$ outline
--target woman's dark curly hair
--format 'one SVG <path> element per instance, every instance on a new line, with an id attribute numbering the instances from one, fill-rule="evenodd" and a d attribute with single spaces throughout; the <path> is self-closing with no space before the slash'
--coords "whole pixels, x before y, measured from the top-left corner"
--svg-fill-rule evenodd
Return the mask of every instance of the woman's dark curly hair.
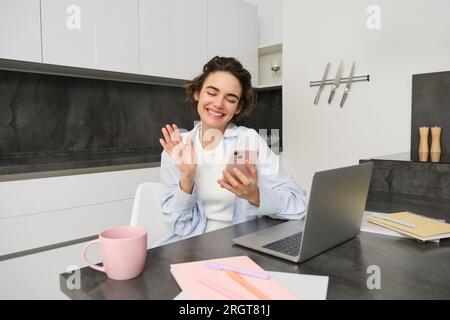
<path id="1" fill-rule="evenodd" d="M 238 115 L 235 114 L 232 120 L 240 120 L 248 116 L 252 111 L 255 95 L 251 83 L 251 75 L 242 65 L 237 59 L 230 57 L 222 57 L 216 56 L 206 63 L 203 68 L 203 73 L 192 80 L 188 81 L 186 91 L 188 100 L 193 104 L 194 109 L 197 109 L 198 102 L 194 100 L 194 94 L 200 92 L 207 77 L 212 73 L 218 71 L 223 71 L 228 72 L 235 76 L 239 81 L 241 85 L 242 91 L 241 97 L 239 103 L 241 109 Z"/>

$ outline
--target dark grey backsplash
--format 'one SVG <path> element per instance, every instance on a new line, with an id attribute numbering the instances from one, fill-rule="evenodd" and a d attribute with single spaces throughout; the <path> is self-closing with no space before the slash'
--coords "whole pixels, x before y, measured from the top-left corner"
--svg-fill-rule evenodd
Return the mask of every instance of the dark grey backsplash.
<path id="1" fill-rule="evenodd" d="M 273 90 L 256 91 L 256 103 L 254 106 L 251 116 L 239 122 L 236 122 L 236 124 L 256 129 L 264 137 L 264 130 L 266 130 L 267 140 L 268 144 L 272 146 L 274 151 L 278 150 L 276 146 L 277 141 L 274 139 L 278 139 L 278 143 L 279 151 L 282 151 L 282 90 L 281 88 Z"/>
<path id="2" fill-rule="evenodd" d="M 390 160 L 380 159 L 371 159 L 367 160 L 360 160 L 361 163 L 370 161 L 374 163 L 369 193 L 380 192 L 411 195 L 425 197 L 433 198 L 450 199 L 450 164 L 438 163 L 440 164 L 430 163 L 423 163 L 411 161 Z"/>
<path id="3" fill-rule="evenodd" d="M 441 127 L 441 162 L 446 163 L 450 163 L 450 70 L 449 72 L 442 72 L 413 75 L 412 90 L 412 110 L 411 133 L 411 157 L 413 161 L 419 161 L 419 127 L 426 126 L 428 127 L 437 126 Z M 429 147 L 431 147 L 431 130 L 429 136 Z"/>
<path id="4" fill-rule="evenodd" d="M 31 155 L 72 154 L 104 152 L 114 152 L 153 149 L 160 146 L 158 141 L 161 136 L 161 127 L 167 123 L 176 123 L 180 128 L 191 129 L 198 116 L 186 100 L 185 89 L 180 87 L 114 81 L 0 70 L 0 157 L 20 157 Z M 256 129 L 263 128 L 273 128 L 281 130 L 281 88 L 271 91 L 258 92 L 257 105 L 249 119 L 245 120 L 242 124 Z"/>

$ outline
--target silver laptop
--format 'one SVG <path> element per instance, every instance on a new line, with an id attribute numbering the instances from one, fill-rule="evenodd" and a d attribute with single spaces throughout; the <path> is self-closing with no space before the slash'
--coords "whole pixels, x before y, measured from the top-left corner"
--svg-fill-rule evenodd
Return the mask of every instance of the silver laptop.
<path id="1" fill-rule="evenodd" d="M 317 255 L 354 237 L 359 234 L 368 193 L 373 164 L 371 162 L 353 166 L 318 172 L 314 174 L 307 211 L 305 219 L 286 222 L 249 234 L 233 239 L 233 243 L 295 262 L 302 262 Z"/>

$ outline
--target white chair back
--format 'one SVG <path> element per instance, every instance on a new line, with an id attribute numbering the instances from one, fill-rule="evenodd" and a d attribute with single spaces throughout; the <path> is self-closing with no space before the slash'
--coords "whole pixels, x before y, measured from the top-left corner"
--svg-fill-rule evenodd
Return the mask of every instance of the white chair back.
<path id="1" fill-rule="evenodd" d="M 160 203 L 160 188 L 159 183 L 150 182 L 146 182 L 139 185 L 136 192 L 131 217 L 130 225 L 135 226 L 141 226 L 147 228 L 148 236 L 148 248 L 155 247 L 158 242 L 166 235 L 169 233 L 169 227 L 163 222 Z"/>

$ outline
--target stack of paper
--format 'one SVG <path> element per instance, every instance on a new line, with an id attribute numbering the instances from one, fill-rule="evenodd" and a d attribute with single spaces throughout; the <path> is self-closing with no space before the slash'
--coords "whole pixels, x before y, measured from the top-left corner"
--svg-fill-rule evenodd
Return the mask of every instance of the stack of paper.
<path id="1" fill-rule="evenodd" d="M 402 238 L 408 237 L 396 231 L 395 231 L 382 226 L 371 223 L 367 220 L 372 216 L 376 215 L 385 214 L 379 212 L 365 211 L 363 216 L 363 220 L 361 226 L 360 231 L 378 234 L 391 236 L 398 237 L 404 237 Z"/>
<path id="2" fill-rule="evenodd" d="M 395 231 L 415 239 L 422 241 L 435 240 L 450 237 L 450 224 L 437 220 L 419 215 L 409 212 L 400 212 L 384 215 L 374 216 L 368 217 L 369 222 L 376 224 Z"/>
<path id="3" fill-rule="evenodd" d="M 329 276 L 323 276 L 309 275 L 279 272 L 273 272 L 269 271 L 268 274 L 288 289 L 295 295 L 297 300 L 326 300 L 328 286 Z M 173 300 L 187 300 L 186 294 L 184 292 L 180 292 Z"/>
<path id="4" fill-rule="evenodd" d="M 171 271 L 182 291 L 183 292 L 174 299 L 224 300 L 229 298 L 213 288 L 204 285 L 199 279 L 207 279 L 212 281 L 212 283 L 227 291 L 235 294 L 243 299 L 247 299 L 254 300 L 259 298 L 235 281 L 223 270 L 216 270 L 205 267 L 204 261 L 198 261 L 171 265 Z M 255 277 L 242 275 L 245 280 L 273 300 L 292 299 L 325 299 L 328 285 L 328 277 L 324 276 L 314 276 L 275 272 L 268 272 L 270 279 L 260 279 Z M 265 273 L 263 269 L 246 256 L 209 260 L 208 261 L 224 264 L 247 270 Z"/>

